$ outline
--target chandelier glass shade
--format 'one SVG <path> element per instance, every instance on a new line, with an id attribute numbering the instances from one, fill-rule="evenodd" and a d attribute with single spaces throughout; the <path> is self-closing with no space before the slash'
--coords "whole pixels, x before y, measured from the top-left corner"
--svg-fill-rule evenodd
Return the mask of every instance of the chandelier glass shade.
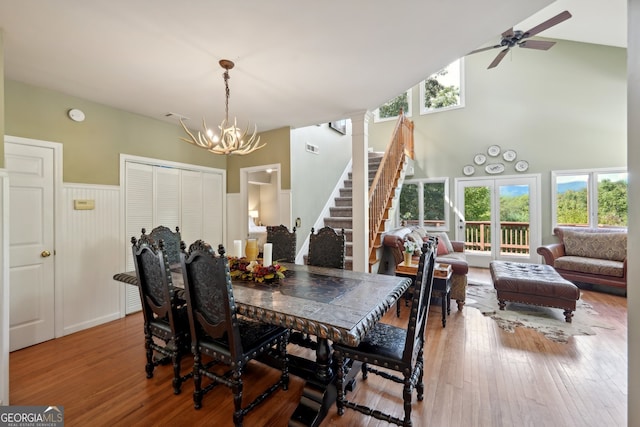
<path id="1" fill-rule="evenodd" d="M 184 130 L 190 138 L 180 138 L 181 140 L 205 149 L 215 154 L 230 155 L 247 155 L 267 145 L 265 144 L 260 144 L 260 138 L 257 134 L 257 126 L 254 126 L 253 132 L 248 139 L 249 132 L 249 126 L 244 131 L 238 128 L 236 119 L 231 123 L 228 116 L 228 107 L 230 92 L 228 82 L 230 78 L 228 71 L 234 67 L 233 61 L 223 59 L 219 61 L 220 66 L 225 69 L 224 75 L 226 100 L 225 107 L 225 118 L 218 127 L 219 131 L 217 134 L 208 127 L 203 117 L 203 131 L 199 131 L 195 134 L 189 130 L 184 123 L 183 118 L 180 118 L 180 122 Z"/>

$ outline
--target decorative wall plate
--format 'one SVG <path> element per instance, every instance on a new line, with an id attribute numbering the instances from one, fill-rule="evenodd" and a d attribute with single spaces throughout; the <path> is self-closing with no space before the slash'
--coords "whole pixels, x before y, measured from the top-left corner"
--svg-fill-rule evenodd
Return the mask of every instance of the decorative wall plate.
<path id="1" fill-rule="evenodd" d="M 495 157 L 499 155 L 501 151 L 501 150 L 500 146 L 496 145 L 491 145 L 493 146 L 488 147 L 487 152 L 489 156 Z"/>
<path id="2" fill-rule="evenodd" d="M 478 165 L 481 165 L 485 163 L 486 161 L 486 156 L 483 154 L 478 154 L 474 156 L 474 163 Z"/>
<path id="3" fill-rule="evenodd" d="M 473 175 L 475 172 L 475 168 L 471 165 L 465 165 L 463 169 L 463 174 L 467 176 Z"/>
<path id="4" fill-rule="evenodd" d="M 513 150 L 508 150 L 503 153 L 503 159 L 508 162 L 514 161 L 517 156 L 517 153 Z"/>
<path id="5" fill-rule="evenodd" d="M 524 160 L 520 160 L 515 164 L 514 169 L 518 172 L 523 172 L 527 170 L 528 170 L 529 166 L 528 162 Z"/>
<path id="6" fill-rule="evenodd" d="M 495 163 L 491 164 L 488 164 L 485 168 L 485 172 L 489 174 L 498 174 L 504 172 L 505 168 L 504 164 L 500 163 Z"/>

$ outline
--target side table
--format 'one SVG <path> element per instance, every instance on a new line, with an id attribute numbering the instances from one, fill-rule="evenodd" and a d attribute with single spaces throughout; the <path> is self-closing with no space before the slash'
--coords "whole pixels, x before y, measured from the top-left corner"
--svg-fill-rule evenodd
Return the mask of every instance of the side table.
<path id="1" fill-rule="evenodd" d="M 434 275 L 433 280 L 432 296 L 438 296 L 441 298 L 442 316 L 442 321 L 443 327 L 446 327 L 446 316 L 450 315 L 451 293 L 451 279 L 452 273 L 450 270 L 446 277 L 438 277 Z M 397 265 L 395 272 L 397 277 L 407 277 L 415 280 L 417 274 L 418 264 L 405 265 L 401 263 L 402 264 Z M 397 303 L 397 316 L 400 317 L 400 298 Z M 408 300 L 408 295 L 405 299 L 406 304 Z"/>
<path id="2" fill-rule="evenodd" d="M 446 327 L 446 316 L 450 314 L 451 294 L 451 279 L 452 273 L 453 272 L 449 271 L 446 277 L 438 277 L 434 275 L 433 282 L 432 294 L 441 297 L 442 317 L 442 323 L 443 327 Z"/>
<path id="3" fill-rule="evenodd" d="M 419 265 L 413 263 L 409 265 L 406 265 L 403 263 L 396 265 L 395 275 L 399 277 L 406 277 L 411 279 L 412 283 L 410 289 L 412 289 L 415 280 L 417 275 L 417 270 Z M 397 317 L 400 317 L 401 303 L 401 298 L 399 298 L 396 304 L 396 311 Z M 405 293 L 405 305 L 408 305 L 409 298 L 409 294 L 410 290 Z"/>

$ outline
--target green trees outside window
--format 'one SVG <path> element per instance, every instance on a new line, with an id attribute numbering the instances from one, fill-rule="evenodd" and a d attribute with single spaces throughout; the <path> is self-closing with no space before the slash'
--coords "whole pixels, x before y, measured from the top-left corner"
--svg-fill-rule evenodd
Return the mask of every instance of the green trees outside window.
<path id="1" fill-rule="evenodd" d="M 626 227 L 628 222 L 627 205 L 628 177 L 626 171 L 597 171 L 585 173 L 554 172 L 555 218 L 555 225 L 567 225 L 597 227 Z"/>
<path id="2" fill-rule="evenodd" d="M 401 192 L 399 202 L 399 216 L 406 224 L 413 225 L 423 225 L 426 227 L 436 229 L 444 229 L 448 228 L 448 214 L 447 197 L 448 187 L 447 179 L 442 179 L 409 181 L 404 183 Z"/>

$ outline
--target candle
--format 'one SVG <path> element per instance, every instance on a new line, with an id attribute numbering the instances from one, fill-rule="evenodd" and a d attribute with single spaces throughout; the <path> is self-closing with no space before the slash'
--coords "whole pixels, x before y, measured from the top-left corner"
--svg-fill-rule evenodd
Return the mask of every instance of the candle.
<path id="1" fill-rule="evenodd" d="M 234 240 L 234 256 L 238 258 L 241 258 L 242 256 L 242 241 L 240 240 Z"/>
<path id="2" fill-rule="evenodd" d="M 272 244 L 270 243 L 265 243 L 263 249 L 263 264 L 264 266 L 268 266 L 272 265 Z"/>

